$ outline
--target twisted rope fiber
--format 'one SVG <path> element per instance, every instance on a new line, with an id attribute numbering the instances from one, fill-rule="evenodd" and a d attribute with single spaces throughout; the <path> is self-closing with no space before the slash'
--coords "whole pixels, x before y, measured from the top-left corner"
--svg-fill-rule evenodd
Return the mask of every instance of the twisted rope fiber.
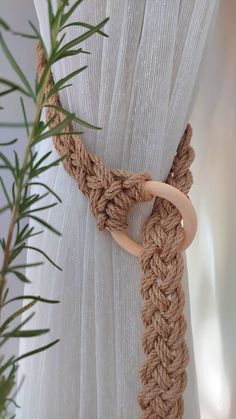
<path id="1" fill-rule="evenodd" d="M 185 371 L 189 358 L 188 350 L 184 338 L 186 327 L 186 322 L 184 318 L 184 293 L 181 283 L 184 266 L 182 257 L 179 250 L 183 239 L 183 229 L 181 225 L 181 216 L 177 209 L 167 201 L 157 198 L 151 215 L 146 222 L 143 231 L 143 241 L 144 249 L 140 259 L 143 273 L 141 284 L 141 293 L 143 298 L 142 319 L 145 328 L 142 340 L 143 347 L 146 358 L 140 372 L 142 387 L 138 397 L 139 404 L 143 412 L 142 419 L 182 419 L 184 410 L 183 401 L 183 394 L 187 380 Z M 144 182 L 152 179 L 148 173 L 135 174 L 120 170 L 109 170 L 97 156 L 88 152 L 83 144 L 79 136 L 65 133 L 74 131 L 70 125 L 64 129 L 65 136 L 54 136 L 53 141 L 56 149 L 60 156 L 66 156 L 63 162 L 65 169 L 76 181 L 80 189 L 89 200 L 91 209 L 96 218 L 98 229 L 123 230 L 127 228 L 127 212 L 135 203 L 151 200 L 152 196 L 143 189 Z M 189 144 L 192 134 L 190 125 L 188 125 L 178 148 L 167 182 L 187 194 L 192 184 L 192 178 L 189 167 L 193 159 L 193 151 Z M 50 128 L 54 127 L 66 118 L 63 113 L 49 107 L 46 111 L 47 121 L 51 119 Z M 40 78 L 47 63 L 42 49 L 39 42 L 36 47 L 37 59 L 36 67 Z M 59 94 L 54 94 L 48 99 L 48 104 L 60 106 Z M 54 85 L 52 74 L 46 86 L 45 94 L 49 92 Z"/>
<path id="2" fill-rule="evenodd" d="M 83 144 L 79 135 L 66 135 L 64 136 L 54 136 L 53 141 L 56 149 L 60 156 L 67 156 L 63 161 L 66 171 L 74 178 L 83 194 L 89 199 L 91 209 L 96 219 L 98 228 L 112 230 L 124 230 L 128 227 L 127 216 L 128 212 L 131 207 L 138 202 L 144 202 L 152 199 L 152 196 L 144 190 L 143 185 L 145 181 L 152 179 L 148 173 L 133 174 L 125 171 L 117 170 L 109 170 L 97 156 L 88 152 Z M 47 120 L 53 119 L 50 125 L 51 129 L 64 120 L 65 116 L 63 113 L 55 111 L 55 109 L 49 107 L 46 111 Z M 38 42 L 36 47 L 37 57 L 37 61 L 36 66 L 39 77 L 41 76 L 47 63 L 41 46 Z M 55 94 L 48 99 L 48 104 L 61 107 L 59 95 Z M 47 84 L 45 94 L 49 92 L 54 85 L 52 74 Z M 69 124 L 64 130 L 65 133 L 74 131 Z"/>
<path id="3" fill-rule="evenodd" d="M 145 329 L 142 339 L 142 343 L 146 359 L 140 371 L 141 381 L 143 386 L 138 398 L 140 407 L 144 411 L 142 419 L 171 419 L 182 418 L 184 413 L 183 396 L 187 381 L 186 369 L 189 359 L 189 352 L 185 341 L 186 323 L 184 316 L 184 308 L 185 300 L 184 291 L 181 283 L 184 267 L 183 257 L 179 251 L 184 234 L 181 224 L 181 217 L 178 211 L 169 201 L 157 198 L 151 215 L 145 224 L 143 232 L 143 240 L 144 250 L 141 257 L 143 276 L 141 283 L 141 293 L 143 298 L 142 319 Z M 173 164 L 166 182 L 188 195 L 192 182 L 192 175 L 189 169 L 195 155 L 190 145 L 192 133 L 190 125 L 188 125 L 179 146 Z"/>

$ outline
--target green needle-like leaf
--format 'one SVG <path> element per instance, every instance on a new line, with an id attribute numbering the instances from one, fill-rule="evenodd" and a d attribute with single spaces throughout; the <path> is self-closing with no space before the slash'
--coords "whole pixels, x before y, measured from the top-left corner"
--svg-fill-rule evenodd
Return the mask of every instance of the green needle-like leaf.
<path id="1" fill-rule="evenodd" d="M 41 195 L 37 194 L 34 194 L 27 197 L 25 199 L 20 205 L 20 213 L 18 219 L 22 218 L 21 217 L 21 214 L 25 213 L 28 208 L 32 206 L 32 205 L 37 203 L 41 200 L 48 196 L 48 193 L 46 193 Z"/>
<path id="2" fill-rule="evenodd" d="M 46 153 L 34 164 L 33 168 L 34 166 L 34 170 L 35 170 L 39 167 L 40 167 L 43 162 L 52 154 L 52 151 L 50 151 Z"/>
<path id="3" fill-rule="evenodd" d="M 15 178 L 18 179 L 19 179 L 20 175 L 20 165 L 18 156 L 15 150 L 13 150 L 14 155 L 15 159 Z"/>
<path id="4" fill-rule="evenodd" d="M 42 47 L 46 58 L 48 57 L 47 50 L 45 44 L 41 35 L 39 31 L 33 23 L 33 22 L 29 20 L 29 24 L 33 30 Z"/>
<path id="5" fill-rule="evenodd" d="M 53 9 L 52 5 L 51 0 L 47 0 L 48 7 L 48 11 L 49 17 L 50 26 L 53 27 L 54 16 Z"/>
<path id="6" fill-rule="evenodd" d="M 67 131 L 65 132 L 57 133 L 56 136 L 73 136 L 82 135 L 85 133 L 81 131 Z"/>
<path id="7" fill-rule="evenodd" d="M 35 314 L 35 312 L 32 313 L 24 320 L 13 329 L 12 332 L 15 332 L 21 329 L 24 325 L 30 321 Z M 0 347 L 3 346 L 6 341 L 9 340 L 10 336 L 7 336 L 3 337 L 0 343 Z M 1 372 L 1 367 L 0 370 Z"/>
<path id="8" fill-rule="evenodd" d="M 40 249 L 37 248 L 37 247 L 26 245 L 28 246 L 25 246 L 26 249 L 30 249 L 35 251 L 41 254 L 54 266 L 59 270 L 62 271 L 62 268 L 61 268 L 54 262 L 52 260 L 45 252 Z"/>
<path id="9" fill-rule="evenodd" d="M 53 300 L 44 298 L 39 296 L 28 295 L 25 295 L 21 296 L 15 297 L 11 299 L 6 301 L 3 305 L 4 306 L 14 301 L 22 300 L 27 299 L 35 300 L 40 302 L 52 304 L 56 304 L 60 302 L 59 300 Z"/>
<path id="10" fill-rule="evenodd" d="M 34 145 L 47 138 L 54 136 L 64 128 L 70 124 L 74 118 L 74 115 L 72 114 L 68 114 L 66 118 L 64 118 L 62 122 L 61 122 L 54 127 L 50 129 L 43 134 L 38 137 L 34 140 L 32 144 Z M 48 106 L 50 105 L 46 105 L 44 106 Z"/>
<path id="11" fill-rule="evenodd" d="M 10 253 L 9 261 L 10 263 L 11 264 L 16 257 L 24 250 L 24 245 L 22 245 L 15 247 L 15 245 L 12 249 Z"/>
<path id="12" fill-rule="evenodd" d="M 54 24 L 53 26 L 54 20 L 53 8 L 52 5 L 51 0 L 47 0 L 48 8 L 49 28 L 50 26 L 50 34 L 51 48 L 53 48 L 54 44 L 53 34 L 53 30 Z"/>
<path id="13" fill-rule="evenodd" d="M 15 180 L 16 180 L 15 168 L 13 166 L 7 157 L 1 152 L 0 153 L 0 160 L 2 160 L 8 170 L 10 170 Z"/>
<path id="14" fill-rule="evenodd" d="M 4 92 L 0 92 L 0 96 L 3 96 L 3 94 L 7 94 L 7 92 L 19 91 L 20 92 L 27 96 L 30 96 L 29 92 L 14 82 L 11 81 L 3 78 L 0 78 L 0 84 L 4 84 L 3 85 L 8 87 L 9 89 Z"/>
<path id="15" fill-rule="evenodd" d="M 3 180 L 1 176 L 0 179 L 0 184 L 2 187 L 3 192 L 9 206 L 11 209 L 12 203 L 8 193 Z"/>
<path id="16" fill-rule="evenodd" d="M 59 28 L 61 24 L 61 19 L 66 5 L 67 6 L 69 2 L 69 0 L 59 0 L 57 9 L 55 15 L 55 21 L 58 28 Z"/>
<path id="17" fill-rule="evenodd" d="M 20 330 L 7 333 L 5 333 L 1 336 L 4 337 L 15 338 L 19 338 L 34 337 L 42 335 L 49 332 L 51 330 L 49 329 L 36 329 L 34 330 Z"/>
<path id="18" fill-rule="evenodd" d="M 61 203 L 62 201 L 58 195 L 47 185 L 45 183 L 39 182 L 32 182 L 27 185 L 29 186 L 41 186 L 47 190 Z"/>
<path id="19" fill-rule="evenodd" d="M 6 90 L 1 91 L 0 93 L 0 97 L 7 95 L 15 91 L 16 91 L 16 89 L 12 87 L 13 88 L 10 88 Z"/>
<path id="20" fill-rule="evenodd" d="M 29 95 L 34 99 L 35 99 L 34 93 L 26 77 L 21 69 L 15 60 L 13 56 L 7 46 L 3 38 L 1 32 L 0 34 L 0 44 L 9 62 L 16 73 L 23 83 Z"/>
<path id="21" fill-rule="evenodd" d="M 7 142 L 0 143 L 0 147 L 5 146 L 7 146 L 15 144 L 18 140 L 17 138 L 14 139 Z"/>
<path id="22" fill-rule="evenodd" d="M 26 353 L 14 359 L 14 363 L 13 360 L 10 365 L 19 361 L 24 358 L 28 357 L 41 352 L 53 346 L 61 340 L 57 339 L 46 345 L 29 352 Z"/>
<path id="23" fill-rule="evenodd" d="M 46 210 L 47 209 L 51 208 L 59 204 L 57 203 L 59 202 L 56 202 L 45 206 L 33 208 L 34 209 L 30 209 L 27 211 L 22 213 L 19 217 L 20 220 L 22 214 L 24 217 L 35 212 L 42 211 Z"/>
<path id="24" fill-rule="evenodd" d="M 4 321 L 4 322 L 0 328 L 0 335 L 8 326 L 8 325 L 23 313 L 28 310 L 32 307 L 38 302 L 36 301 L 31 301 L 31 302 L 21 308 L 14 313 L 10 316 L 9 315 L 8 319 Z"/>
<path id="25" fill-rule="evenodd" d="M 55 228 L 44 220 L 40 218 L 30 214 L 26 216 L 28 217 L 35 220 L 37 222 L 42 225 L 46 228 L 54 233 L 59 236 L 61 236 L 61 233 Z"/>
<path id="26" fill-rule="evenodd" d="M 19 244 L 23 241 L 25 241 L 28 237 L 29 231 L 30 233 L 29 224 L 26 224 L 21 230 L 18 222 L 17 224 L 17 231 L 15 241 L 15 246 Z M 33 229 L 32 227 L 31 230 Z"/>
<path id="27" fill-rule="evenodd" d="M 11 30 L 12 34 L 23 37 L 24 38 L 33 39 L 33 40 L 37 39 L 37 36 L 33 34 L 31 34 L 20 32 L 12 31 Z"/>
<path id="28" fill-rule="evenodd" d="M 37 37 L 34 35 L 28 34 L 20 32 L 15 31 L 14 32 L 11 28 L 8 23 L 1 18 L 0 19 L 0 26 L 1 26 L 6 30 L 10 32 L 14 35 L 18 35 L 23 37 L 26 38 L 34 39 Z"/>
<path id="29" fill-rule="evenodd" d="M 47 98 L 49 99 L 52 95 L 56 93 L 66 82 L 74 77 L 85 70 L 89 66 L 85 66 L 76 70 L 65 77 L 61 79 L 56 83 L 55 83 L 53 87 L 48 94 Z"/>
<path id="30" fill-rule="evenodd" d="M 54 109 L 62 113 L 68 117 L 71 117 L 71 119 L 80 124 L 87 127 L 87 128 L 98 129 L 102 129 L 99 127 L 97 127 L 87 122 L 82 120 L 74 114 L 73 114 L 59 106 L 54 105 L 50 105 L 48 104 L 43 107 L 49 107 Z"/>
<path id="31" fill-rule="evenodd" d="M 18 279 L 24 283 L 31 283 L 31 281 L 21 272 L 11 269 L 10 268 L 8 272 L 10 272 L 15 275 Z"/>
<path id="32" fill-rule="evenodd" d="M 74 12 L 82 2 L 84 0 L 77 0 L 66 13 L 63 14 L 61 20 L 61 24 L 64 25 L 69 18 Z"/>
<path id="33" fill-rule="evenodd" d="M 39 266 L 43 264 L 43 262 L 36 262 L 34 263 L 22 264 L 11 266 L 11 270 L 23 269 L 32 268 L 30 267 L 35 267 Z"/>
<path id="34" fill-rule="evenodd" d="M 103 27 L 104 27 L 107 22 L 108 22 L 109 18 L 105 18 L 101 23 L 96 26 L 93 27 L 83 34 L 76 38 L 70 41 L 61 48 L 60 52 L 62 53 L 65 51 L 67 51 L 74 47 L 80 43 L 84 41 L 96 33 Z"/>
<path id="35" fill-rule="evenodd" d="M 59 39 L 57 42 L 57 48 L 56 49 L 58 50 L 62 44 L 66 36 L 66 33 L 64 33 Z"/>
<path id="36" fill-rule="evenodd" d="M 5 419 L 10 417 L 7 414 L 7 409 L 9 404 L 14 402 L 10 396 L 14 387 L 16 383 L 16 375 L 17 367 L 13 365 L 10 370 L 8 374 L 4 375 L 2 374 L 0 378 L 0 415 L 1 419 Z"/>
<path id="37" fill-rule="evenodd" d="M 0 375 L 3 374 L 3 373 L 8 367 L 12 365 L 15 366 L 14 363 L 14 361 L 15 357 L 13 356 L 11 356 L 5 364 L 0 367 Z M 2 362 L 2 359 L 1 360 Z"/>
<path id="38" fill-rule="evenodd" d="M 52 62 L 48 61 L 42 74 L 40 79 L 38 80 L 36 90 L 36 95 L 37 95 L 43 90 L 46 78 L 47 78 L 51 68 L 51 63 Z"/>
<path id="39" fill-rule="evenodd" d="M 0 128 L 25 128 L 25 123 L 19 122 L 12 122 L 8 121 L 10 122 L 0 122 Z M 31 122 L 27 124 L 30 125 L 28 126 L 32 126 L 34 124 Z"/>
<path id="40" fill-rule="evenodd" d="M 13 403 L 16 408 L 20 408 L 20 406 L 16 403 L 14 399 L 10 398 L 9 398 L 6 400 L 12 403 Z M 16 417 L 15 414 L 12 418 Z"/>
<path id="41" fill-rule="evenodd" d="M 49 168 L 57 166 L 61 163 L 60 162 L 64 160 L 65 156 L 62 156 L 62 157 L 58 159 L 47 165 L 40 167 L 39 168 L 35 170 L 34 168 L 32 169 L 33 175 L 32 177 L 35 177 L 41 174 L 49 169 Z"/>
<path id="42" fill-rule="evenodd" d="M 0 26 L 2 26 L 5 30 L 9 31 L 10 29 L 10 27 L 8 23 L 4 20 L 2 19 L 4 18 L 0 17 Z"/>
<path id="43" fill-rule="evenodd" d="M 9 288 L 6 288 L 5 292 L 4 292 L 2 300 L 4 304 L 5 303 L 7 296 L 9 292 Z"/>
<path id="44" fill-rule="evenodd" d="M 93 29 L 97 26 L 92 25 L 82 22 L 76 22 L 78 21 L 67 24 L 61 28 L 61 31 L 69 27 L 72 27 L 77 26 L 82 27 L 88 29 Z M 100 30 L 97 31 L 98 34 L 103 36 L 105 37 L 109 37 L 106 33 Z"/>
<path id="45" fill-rule="evenodd" d="M 69 84 L 67 84 L 63 86 L 58 89 L 57 93 L 63 90 L 64 89 L 68 88 L 74 85 L 71 83 Z"/>
<path id="46" fill-rule="evenodd" d="M 23 115 L 25 124 L 26 130 L 27 135 L 29 136 L 29 127 L 27 119 L 25 107 L 24 102 L 22 97 L 20 97 L 20 101 Z"/>
<path id="47" fill-rule="evenodd" d="M 9 209 L 10 209 L 9 205 L 6 205 L 0 208 L 0 215 Z"/>
<path id="48" fill-rule="evenodd" d="M 82 49 L 84 48 L 77 48 L 79 49 L 68 50 L 70 51 L 65 51 L 61 52 L 61 50 L 56 54 L 53 60 L 53 64 L 54 63 L 60 60 L 71 56 L 75 56 L 79 54 L 89 54 L 91 53 L 84 50 Z"/>
<path id="49" fill-rule="evenodd" d="M 5 251 L 6 245 L 5 239 L 3 238 L 0 239 L 0 244 L 2 248 L 3 251 Z"/>

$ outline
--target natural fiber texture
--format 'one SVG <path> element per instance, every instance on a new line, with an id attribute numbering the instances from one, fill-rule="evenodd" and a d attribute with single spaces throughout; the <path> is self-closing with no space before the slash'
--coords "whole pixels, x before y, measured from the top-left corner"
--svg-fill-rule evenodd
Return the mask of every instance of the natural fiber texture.
<path id="1" fill-rule="evenodd" d="M 186 323 L 183 312 L 184 308 L 184 294 L 181 283 L 184 266 L 182 257 L 179 251 L 183 236 L 180 214 L 174 206 L 165 200 L 157 199 L 153 211 L 144 228 L 144 249 L 141 258 L 143 277 L 141 284 L 141 291 L 144 301 L 142 312 L 142 317 L 145 329 L 142 341 L 146 360 L 141 370 L 141 380 L 143 387 L 139 395 L 139 403 L 143 413 L 143 419 L 178 419 L 183 417 L 183 392 L 186 386 L 186 374 L 185 369 L 189 359 L 187 347 L 184 338 L 186 327 Z M 76 181 L 80 189 L 89 199 L 91 209 L 96 218 L 99 229 L 118 230 L 126 230 L 128 210 L 136 203 L 151 200 L 152 196 L 146 193 L 143 187 L 145 181 L 151 179 L 148 173 L 135 174 L 119 170 L 109 170 L 96 155 L 89 153 L 83 144 L 79 135 L 65 134 L 72 131 L 71 127 L 64 128 L 65 136 L 54 136 L 53 141 L 56 149 L 61 156 L 66 156 L 63 162 L 65 169 Z M 188 125 L 180 144 L 167 182 L 187 194 L 193 181 L 188 168 L 193 160 L 193 152 L 189 144 L 191 137 L 191 129 Z M 52 108 L 48 107 L 46 112 L 47 120 L 52 119 L 50 127 L 54 127 L 65 118 L 64 114 Z M 37 71 L 40 77 L 46 65 L 46 60 L 41 47 L 37 43 Z M 47 102 L 51 105 L 61 106 L 58 94 L 54 94 Z M 53 86 L 53 79 L 51 75 L 46 88 L 46 94 Z"/>
<path id="2" fill-rule="evenodd" d="M 127 218 L 128 210 L 136 203 L 151 200 L 152 196 L 145 191 L 143 187 L 144 182 L 151 179 L 148 173 L 133 174 L 125 171 L 117 170 L 109 170 L 97 156 L 88 152 L 83 144 L 79 135 L 70 135 L 61 136 L 54 136 L 53 139 L 54 144 L 60 156 L 66 156 L 63 162 L 65 168 L 70 175 L 74 178 L 83 194 L 89 199 L 91 209 L 97 221 L 97 225 L 100 230 L 105 228 L 109 230 L 124 230 L 128 227 Z M 53 118 L 50 127 L 52 128 L 65 119 L 65 115 L 49 107 L 46 112 L 47 120 Z M 40 44 L 38 42 L 37 47 L 37 71 L 40 77 L 45 67 L 46 60 Z M 48 101 L 48 104 L 55 106 L 61 106 L 58 94 L 53 94 Z M 52 75 L 46 87 L 46 94 L 54 85 Z M 73 131 L 71 127 L 68 126 L 64 129 L 65 133 Z"/>
<path id="3" fill-rule="evenodd" d="M 181 225 L 181 217 L 177 209 L 170 203 L 163 199 L 157 199 L 152 214 L 145 224 L 143 235 L 144 250 L 141 259 L 143 274 L 141 285 L 141 292 L 143 299 L 142 318 L 145 328 L 142 340 L 143 347 L 146 358 L 140 373 L 143 387 L 139 395 L 139 405 L 144 412 L 143 419 L 169 419 L 182 418 L 184 410 L 183 403 L 183 393 L 186 386 L 187 377 L 185 369 L 189 360 L 188 348 L 185 341 L 186 321 L 184 317 L 184 306 L 185 300 L 183 288 L 181 283 L 184 267 L 183 257 L 179 251 L 183 237 L 183 229 Z M 167 182 L 187 195 L 192 184 L 192 176 L 189 169 L 194 157 L 193 151 L 189 144 L 191 139 L 192 133 L 191 127 L 188 125 L 178 148 Z"/>

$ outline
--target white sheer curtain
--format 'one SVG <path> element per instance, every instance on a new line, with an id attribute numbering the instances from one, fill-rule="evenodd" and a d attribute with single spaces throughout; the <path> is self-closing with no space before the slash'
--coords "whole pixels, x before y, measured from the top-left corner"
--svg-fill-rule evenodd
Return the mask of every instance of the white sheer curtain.
<path id="1" fill-rule="evenodd" d="M 118 248 L 107 232 L 98 232 L 96 226 L 85 199 L 63 168 L 59 167 L 44 179 L 62 198 L 64 203 L 42 215 L 60 229 L 63 235 L 60 239 L 48 232 L 31 240 L 44 250 L 64 269 L 62 274 L 47 263 L 35 272 L 32 284 L 25 287 L 25 292 L 60 299 L 60 305 L 55 306 L 39 305 L 32 326 L 50 326 L 52 338 L 60 336 L 60 343 L 55 347 L 22 363 L 20 371 L 28 376 L 17 400 L 22 407 L 17 413 L 17 418 L 34 419 L 136 419 L 140 414 L 136 398 L 139 387 L 139 368 L 143 357 L 140 340 L 142 329 L 140 317 L 141 299 L 139 292 L 140 269 L 138 261 Z M 96 152 L 110 168 L 122 168 L 134 171 L 148 170 L 155 179 L 164 180 L 168 172 L 188 118 L 198 71 L 216 4 L 216 0 L 171 0 L 167 1 L 141 0 L 84 0 L 72 19 L 96 24 L 109 15 L 110 20 L 106 27 L 109 39 L 97 35 L 86 41 L 85 48 L 92 52 L 91 56 L 78 56 L 57 65 L 54 72 L 56 80 L 62 77 L 74 68 L 89 63 L 88 69 L 75 79 L 73 88 L 61 92 L 63 107 L 104 128 L 100 131 L 87 130 L 83 138 L 90 151 Z M 188 370 L 188 387 L 185 394 L 185 418 L 200 418 L 192 341 L 187 278 L 184 282 L 187 296 L 186 314 L 189 324 L 187 337 L 191 358 Z M 134 209 L 130 215 L 130 234 L 140 240 L 140 226 L 151 209 L 151 204 L 144 204 Z M 41 31 L 44 38 L 48 43 L 46 0 L 35 0 Z M 22 353 L 34 347 L 36 341 L 22 340 L 19 348 Z M 52 156 L 57 156 L 49 140 L 39 146 L 39 154 L 53 149 Z M 78 28 L 69 28 L 67 38 L 78 36 Z M 28 262 L 35 260 L 35 255 L 28 253 Z"/>

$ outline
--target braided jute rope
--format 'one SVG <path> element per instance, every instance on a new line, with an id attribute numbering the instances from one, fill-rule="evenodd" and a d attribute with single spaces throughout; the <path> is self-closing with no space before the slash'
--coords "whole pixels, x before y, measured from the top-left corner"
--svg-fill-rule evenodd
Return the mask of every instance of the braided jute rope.
<path id="1" fill-rule="evenodd" d="M 143 276 L 141 283 L 141 292 L 143 299 L 142 318 L 145 329 L 142 339 L 142 343 L 146 359 L 140 371 L 141 380 L 143 387 L 139 395 L 139 404 L 144 413 L 142 419 L 171 419 L 182 418 L 184 413 L 183 396 L 187 381 L 186 369 L 189 359 L 189 352 L 185 341 L 186 321 L 184 317 L 184 308 L 185 300 L 184 291 L 181 283 L 184 267 L 183 257 L 179 251 L 183 236 L 180 213 L 169 201 L 157 198 L 151 215 L 145 224 L 143 232 L 143 242 L 144 250 L 141 257 Z M 173 164 L 166 182 L 188 195 L 192 182 L 192 175 L 189 169 L 195 155 L 190 145 L 192 131 L 188 124 L 179 146 Z"/>
<path id="2" fill-rule="evenodd" d="M 143 298 L 142 317 L 144 328 L 142 343 L 145 355 L 145 361 L 140 372 L 142 387 L 138 397 L 138 401 L 142 412 L 142 419 L 182 419 L 184 414 L 183 395 L 187 383 L 186 367 L 190 358 L 185 340 L 186 322 L 184 315 L 184 305 L 185 301 L 183 288 L 181 283 L 184 267 L 183 259 L 179 250 L 183 239 L 183 229 L 181 225 L 181 216 L 177 209 L 167 200 L 156 198 L 152 213 L 146 222 L 143 229 L 143 251 L 140 259 L 143 273 L 141 284 L 141 293 Z M 76 181 L 80 189 L 88 198 L 99 229 L 118 230 L 123 230 L 127 228 L 127 211 L 136 203 L 153 199 L 144 189 L 143 184 L 152 177 L 147 173 L 135 174 L 120 170 L 109 170 L 97 156 L 88 152 L 83 144 L 79 135 L 65 134 L 74 131 L 70 125 L 64 129 L 65 136 L 54 136 L 53 141 L 56 149 L 60 156 L 66 156 L 63 162 L 65 169 Z M 188 124 L 180 143 L 169 175 L 166 182 L 188 194 L 192 183 L 192 178 L 189 168 L 193 160 L 194 155 L 190 143 L 192 131 Z M 53 128 L 66 117 L 63 113 L 48 106 L 46 110 L 46 120 L 52 119 L 49 127 Z M 37 43 L 37 73 L 41 76 L 47 63 L 41 46 Z M 61 106 L 58 94 L 54 94 L 48 100 L 48 104 L 52 105 Z M 52 74 L 46 86 L 45 94 L 50 91 L 54 84 Z"/>

